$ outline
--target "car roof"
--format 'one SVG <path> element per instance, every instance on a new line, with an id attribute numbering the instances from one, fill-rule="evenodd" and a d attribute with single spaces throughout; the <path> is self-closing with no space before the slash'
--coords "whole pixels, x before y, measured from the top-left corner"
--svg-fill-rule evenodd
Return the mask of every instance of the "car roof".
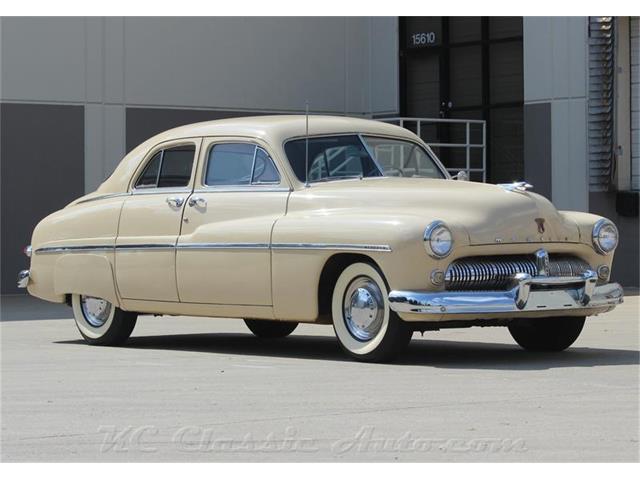
<path id="1" fill-rule="evenodd" d="M 279 143 L 289 138 L 306 135 L 307 124 L 305 115 L 265 115 L 263 116 L 239 117 L 202 122 L 186 125 L 171 129 L 161 133 L 150 139 L 158 143 L 163 141 L 186 137 L 223 136 L 243 136 L 266 139 L 274 143 Z M 355 132 L 384 134 L 398 136 L 407 136 L 408 131 L 395 125 L 369 119 L 339 116 L 309 115 L 308 120 L 309 135 L 318 135 L 336 133 L 350 133 Z"/>
<path id="2" fill-rule="evenodd" d="M 260 116 L 229 118 L 190 124 L 171 129 L 155 135 L 136 147 L 124 157 L 111 176 L 102 183 L 95 192 L 82 198 L 127 191 L 131 178 L 151 149 L 162 143 L 183 138 L 214 137 L 244 137 L 260 139 L 277 151 L 281 150 L 284 142 L 290 138 L 307 136 L 307 117 L 303 115 L 265 115 Z M 405 138 L 420 142 L 419 138 L 410 131 L 393 124 L 361 118 L 320 115 L 308 115 L 308 132 L 310 136 L 353 133 L 360 133 Z"/>

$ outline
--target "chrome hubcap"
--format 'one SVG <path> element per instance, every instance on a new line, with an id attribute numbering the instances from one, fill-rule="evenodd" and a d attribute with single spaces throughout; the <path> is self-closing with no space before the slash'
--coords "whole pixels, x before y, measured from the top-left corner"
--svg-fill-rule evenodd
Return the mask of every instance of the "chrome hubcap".
<path id="1" fill-rule="evenodd" d="M 367 277 L 357 277 L 349 286 L 345 294 L 343 305 L 343 314 L 346 326 L 351 335 L 359 341 L 369 341 L 377 335 L 382 326 L 384 315 L 384 304 L 382 292 L 374 281 Z"/>
<path id="2" fill-rule="evenodd" d="M 99 298 L 87 296 L 81 296 L 81 306 L 84 317 L 91 326 L 95 327 L 99 327 L 103 326 L 109 317 L 112 307 L 110 303 L 105 300 Z"/>

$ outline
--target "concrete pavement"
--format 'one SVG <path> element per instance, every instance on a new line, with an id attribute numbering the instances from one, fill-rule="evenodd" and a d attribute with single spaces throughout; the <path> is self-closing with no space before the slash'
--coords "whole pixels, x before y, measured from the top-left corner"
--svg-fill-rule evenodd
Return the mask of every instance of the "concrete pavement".
<path id="1" fill-rule="evenodd" d="M 56 308 L 50 317 L 38 302 L 3 299 L 1 334 L 2 437 L 1 454 L 2 461 L 506 461 L 638 461 L 639 395 L 638 296 L 633 296 L 612 313 L 589 319 L 579 340 L 570 351 L 556 354 L 529 354 L 517 348 L 505 328 L 477 328 L 415 334 L 407 354 L 395 365 L 360 364 L 344 358 L 328 326 L 300 326 L 290 338 L 269 342 L 254 338 L 241 321 L 179 317 L 141 317 L 129 343 L 121 348 L 85 346 L 71 320 L 46 318 L 65 316 Z"/>

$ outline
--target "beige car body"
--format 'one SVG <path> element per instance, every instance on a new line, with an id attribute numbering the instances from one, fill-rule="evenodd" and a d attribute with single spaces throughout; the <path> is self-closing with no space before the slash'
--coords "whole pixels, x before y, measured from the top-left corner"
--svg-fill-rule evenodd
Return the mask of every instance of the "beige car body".
<path id="1" fill-rule="evenodd" d="M 445 271 L 455 259 L 473 256 L 531 254 L 542 247 L 551 254 L 566 253 L 579 257 L 594 269 L 611 266 L 613 255 L 598 254 L 592 243 L 592 227 L 601 217 L 585 213 L 557 211 L 548 200 L 532 192 L 505 189 L 499 186 L 464 181 L 387 177 L 342 180 L 305 185 L 296 178 L 284 154 L 285 141 L 306 135 L 304 116 L 268 116 L 214 121 L 184 126 L 156 135 L 130 152 L 101 187 L 40 221 L 33 234 L 28 290 L 31 295 L 53 302 L 64 302 L 69 294 L 83 294 L 103 298 L 124 310 L 146 313 L 268 319 L 302 322 L 329 322 L 323 273 L 340 256 L 366 257 L 381 269 L 391 290 L 436 292 L 444 289 L 429 282 L 433 270 Z M 226 141 L 255 143 L 265 149 L 276 163 L 281 179 L 280 185 L 235 187 L 207 187 L 202 183 L 204 167 L 210 145 Z M 189 188 L 136 191 L 131 184 L 153 154 L 162 147 L 189 143 L 195 145 L 196 157 Z M 309 127 L 310 136 L 353 133 L 405 139 L 430 148 L 413 133 L 393 125 L 368 120 L 338 117 L 310 116 Z M 453 252 L 443 260 L 428 256 L 422 240 L 426 225 L 435 220 L 444 220 L 455 237 Z M 476 318 L 474 314 L 398 312 L 403 321 L 435 321 Z M 591 315 L 608 310 L 612 306 L 599 306 L 562 314 Z M 166 203 L 170 196 L 184 199 L 182 206 L 174 209 Z M 205 198 L 205 208 L 188 205 L 193 197 Z M 482 315 L 486 319 L 518 316 L 499 312 Z M 539 233 L 538 217 L 546 220 L 545 233 Z M 522 313 L 527 316 L 554 315 L 547 311 Z"/>

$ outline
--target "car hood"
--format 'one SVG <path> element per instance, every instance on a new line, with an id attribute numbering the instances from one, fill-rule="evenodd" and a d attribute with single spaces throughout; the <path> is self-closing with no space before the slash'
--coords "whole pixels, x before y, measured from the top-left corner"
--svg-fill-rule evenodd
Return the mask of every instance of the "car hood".
<path id="1" fill-rule="evenodd" d="M 470 182 L 416 178 L 379 177 L 337 181 L 315 184 L 301 192 L 306 201 L 291 201 L 290 211 L 300 208 L 325 209 L 340 209 L 357 207 L 370 210 L 366 213 L 391 213 L 399 215 L 417 215 L 424 217 L 425 225 L 437 218 L 467 231 L 469 244 L 519 243 L 563 241 L 576 242 L 580 240 L 578 226 L 563 216 L 546 198 L 529 191 L 509 191 L 497 185 Z"/>

